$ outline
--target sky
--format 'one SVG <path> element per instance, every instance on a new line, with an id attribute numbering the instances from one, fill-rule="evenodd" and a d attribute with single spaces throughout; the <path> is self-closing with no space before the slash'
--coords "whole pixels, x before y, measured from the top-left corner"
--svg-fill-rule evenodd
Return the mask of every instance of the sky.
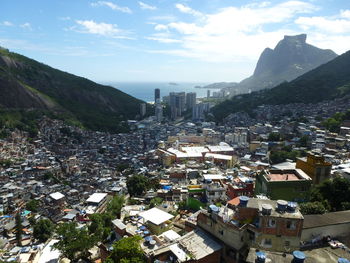
<path id="1" fill-rule="evenodd" d="M 233 0 L 148 0 L 136 1 L 130 0 L 92 1 L 80 0 L 0 0 L 1 5 L 0 26 L 0 46 L 4 47 L 59 69 L 100 82 L 116 82 L 120 81 L 141 82 L 151 81 L 202 82 L 240 81 L 251 75 L 261 52 L 267 47 L 274 48 L 284 35 L 293 35 L 304 33 L 308 35 L 307 42 L 320 48 L 331 49 L 340 55 L 350 49 L 350 0 L 281 0 L 265 1 Z"/>

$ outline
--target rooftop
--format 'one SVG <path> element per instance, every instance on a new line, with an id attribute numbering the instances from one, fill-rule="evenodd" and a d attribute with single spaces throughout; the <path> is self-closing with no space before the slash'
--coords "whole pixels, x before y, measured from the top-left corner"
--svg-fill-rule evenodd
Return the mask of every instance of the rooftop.
<path id="1" fill-rule="evenodd" d="M 304 220 L 303 229 L 318 227 L 330 225 L 333 225 L 350 222 L 350 210 L 346 210 L 348 211 L 343 211 L 327 213 L 319 215 L 306 215 L 304 216 Z"/>
<path id="2" fill-rule="evenodd" d="M 95 193 L 91 195 L 86 201 L 86 202 L 91 203 L 100 203 L 107 195 L 107 193 Z"/>
<path id="3" fill-rule="evenodd" d="M 180 246 L 186 248 L 187 251 L 197 260 L 199 260 L 221 249 L 223 247 L 213 239 L 212 239 L 210 235 L 199 229 L 193 230 L 195 231 L 190 232 L 179 239 L 179 242 Z"/>
<path id="4" fill-rule="evenodd" d="M 139 216 L 143 217 L 145 221 L 148 221 L 156 225 L 159 225 L 169 220 L 174 217 L 174 216 L 157 208 L 153 208 L 146 211 L 139 213 Z"/>
<path id="5" fill-rule="evenodd" d="M 267 176 L 270 181 L 296 181 L 300 180 L 295 174 L 291 173 L 288 173 L 284 174 L 268 174 Z"/>
<path id="6" fill-rule="evenodd" d="M 204 179 L 207 180 L 222 180 L 226 178 L 221 174 L 203 174 Z"/>
<path id="7" fill-rule="evenodd" d="M 282 213 L 277 210 L 277 202 L 276 200 L 262 199 L 254 198 L 250 198 L 247 205 L 248 208 L 253 208 L 258 209 L 261 213 L 262 209 L 262 205 L 264 204 L 268 204 L 272 206 L 271 216 L 274 217 L 292 218 L 297 219 L 303 219 L 303 215 L 300 212 L 298 208 L 294 211 L 296 212 L 286 212 Z"/>
<path id="8" fill-rule="evenodd" d="M 56 193 L 51 193 L 50 196 L 52 199 L 57 200 L 58 200 L 65 197 L 62 193 L 58 192 L 54 192 Z"/>
<path id="9" fill-rule="evenodd" d="M 320 248 L 304 251 L 303 252 L 306 257 L 304 263 L 317 263 L 321 262 L 334 263 L 338 263 L 338 258 L 342 257 L 349 258 L 349 254 L 346 251 L 339 248 L 337 249 L 332 249 L 328 247 L 324 248 Z M 263 251 L 266 256 L 266 262 L 290 263 L 293 262 L 293 254 L 286 254 L 285 257 L 282 253 L 274 252 Z M 256 248 L 251 248 L 249 252 L 248 256 L 246 260 L 247 263 L 255 263 L 256 255 Z"/>
<path id="10" fill-rule="evenodd" d="M 58 242 L 58 240 L 51 240 L 44 248 L 40 257 L 38 261 L 38 263 L 56 262 L 58 262 L 58 260 L 61 254 L 60 252 L 52 247 L 54 244 Z"/>
<path id="11" fill-rule="evenodd" d="M 207 158 L 211 158 L 225 160 L 232 160 L 232 156 L 220 154 L 208 153 L 206 153 L 205 157 Z"/>
<path id="12" fill-rule="evenodd" d="M 300 169 L 274 169 L 270 169 L 269 171 L 265 171 L 265 176 L 267 180 L 272 181 L 292 181 L 307 180 L 311 181 L 312 179 L 304 172 Z"/>

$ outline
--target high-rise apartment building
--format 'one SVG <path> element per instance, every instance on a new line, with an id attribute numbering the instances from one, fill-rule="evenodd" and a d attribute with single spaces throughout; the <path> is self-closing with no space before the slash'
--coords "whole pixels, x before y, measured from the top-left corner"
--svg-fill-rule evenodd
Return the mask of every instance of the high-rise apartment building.
<path id="1" fill-rule="evenodd" d="M 178 92 L 180 93 L 171 92 L 169 95 L 170 98 L 169 98 L 171 113 L 171 118 L 174 120 L 178 118 L 179 117 L 181 117 L 185 109 L 185 100 L 186 96 L 185 92 Z"/>
<path id="2" fill-rule="evenodd" d="M 156 88 L 158 89 L 155 89 L 155 98 L 154 102 L 156 103 L 160 102 L 160 89 Z"/>
<path id="3" fill-rule="evenodd" d="M 196 103 L 196 93 L 194 92 L 189 92 L 191 93 L 187 93 L 186 96 L 186 109 L 188 110 L 193 108 Z"/>
<path id="4" fill-rule="evenodd" d="M 194 107 L 192 109 L 192 120 L 197 121 L 203 121 L 205 118 L 205 113 L 208 112 L 209 112 L 210 107 L 210 103 L 201 103 L 194 105 Z"/>
<path id="5" fill-rule="evenodd" d="M 146 105 L 147 104 L 144 103 L 140 104 L 140 113 L 141 117 L 144 117 L 146 114 Z"/>
<path id="6" fill-rule="evenodd" d="M 155 109 L 155 117 L 158 122 L 161 122 L 163 119 L 163 109 L 161 104 L 156 104 Z"/>

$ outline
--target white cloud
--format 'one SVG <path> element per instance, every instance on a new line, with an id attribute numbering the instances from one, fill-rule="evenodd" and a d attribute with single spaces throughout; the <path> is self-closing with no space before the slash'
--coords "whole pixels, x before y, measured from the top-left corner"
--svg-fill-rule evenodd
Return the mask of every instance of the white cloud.
<path id="1" fill-rule="evenodd" d="M 196 16 L 202 16 L 202 13 L 191 8 L 185 5 L 178 3 L 179 4 L 175 4 L 175 6 L 180 12 Z"/>
<path id="2" fill-rule="evenodd" d="M 348 10 L 343 10 L 337 19 L 324 18 L 317 20 L 314 18 L 298 18 L 301 16 L 309 15 L 318 10 L 319 8 L 310 2 L 290 0 L 277 4 L 272 4 L 268 2 L 252 4 L 239 7 L 233 6 L 223 8 L 216 12 L 209 14 L 201 13 L 186 6 L 179 4 L 176 6 L 181 12 L 195 15 L 197 17 L 190 22 L 178 21 L 154 27 L 157 32 L 167 32 L 170 39 L 177 39 L 180 44 L 174 49 L 165 48 L 160 50 L 153 50 L 149 52 L 169 54 L 177 56 L 187 57 L 210 62 L 230 62 L 234 63 L 235 61 L 255 63 L 263 50 L 267 47 L 274 48 L 278 41 L 282 39 L 284 35 L 293 35 L 303 33 L 308 33 L 308 42 L 317 46 L 334 49 L 337 53 L 341 53 L 345 51 L 350 35 L 333 35 L 327 34 L 326 30 L 336 30 L 332 27 L 338 27 L 335 32 L 348 33 L 348 19 L 346 18 L 349 14 Z M 320 28 L 324 27 L 322 32 L 309 31 L 305 32 L 306 26 L 314 29 L 318 23 Z M 152 35 L 150 39 L 164 43 L 166 42 Z M 332 43 L 332 41 L 341 41 L 341 43 Z M 200 19 L 197 19 L 200 13 Z M 302 23 L 305 28 L 301 27 Z"/>
<path id="3" fill-rule="evenodd" d="M 27 22 L 25 23 L 20 25 L 20 27 L 24 28 L 22 29 L 32 30 L 31 24 Z"/>
<path id="4" fill-rule="evenodd" d="M 168 26 L 163 24 L 156 24 L 154 28 L 157 32 L 158 31 L 167 30 L 168 28 Z"/>
<path id="5" fill-rule="evenodd" d="M 138 3 L 141 9 L 150 10 L 155 10 L 158 8 L 155 6 L 153 6 L 140 1 Z"/>
<path id="6" fill-rule="evenodd" d="M 128 32 L 124 30 L 119 29 L 117 25 L 113 24 L 103 23 L 104 22 L 98 23 L 92 20 L 75 20 L 79 27 L 75 26 L 71 27 L 70 30 L 73 30 L 82 33 L 94 34 L 108 37 L 119 38 L 131 39 L 131 38 L 127 36 Z"/>
<path id="7" fill-rule="evenodd" d="M 150 20 L 157 21 L 161 21 L 172 22 L 177 20 L 177 18 L 175 16 L 171 15 L 163 15 L 161 16 L 153 16 L 148 19 Z"/>
<path id="8" fill-rule="evenodd" d="M 105 1 L 96 1 L 98 2 L 91 3 L 91 6 L 97 7 L 98 6 L 106 6 L 112 9 L 113 10 L 122 12 L 127 13 L 132 13 L 131 9 L 127 7 L 123 7 L 119 6 L 116 4 L 111 2 Z"/>
<path id="9" fill-rule="evenodd" d="M 341 10 L 340 15 L 341 17 L 350 19 L 350 10 Z"/>
<path id="10" fill-rule="evenodd" d="M 350 11 L 348 10 L 346 11 L 342 11 L 338 16 L 328 17 L 322 17 L 318 16 L 310 17 L 301 17 L 297 19 L 296 19 L 295 23 L 299 25 L 302 29 L 306 30 L 322 32 L 330 34 L 339 34 L 350 33 Z"/>
<path id="11" fill-rule="evenodd" d="M 5 26 L 13 26 L 13 23 L 12 23 L 8 21 L 2 21 L 4 22 L 0 23 L 0 25 Z"/>
<path id="12" fill-rule="evenodd" d="M 146 37 L 146 39 L 151 40 L 157 41 L 163 43 L 181 43 L 181 40 L 169 38 L 161 37 Z"/>

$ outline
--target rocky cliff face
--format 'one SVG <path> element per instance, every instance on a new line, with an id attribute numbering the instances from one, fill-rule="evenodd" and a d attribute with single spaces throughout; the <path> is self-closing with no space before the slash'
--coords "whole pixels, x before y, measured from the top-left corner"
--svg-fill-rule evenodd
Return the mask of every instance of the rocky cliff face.
<path id="1" fill-rule="evenodd" d="M 312 69 L 333 59 L 337 56 L 332 50 L 323 50 L 306 43 L 306 34 L 301 35 L 293 36 L 285 36 L 277 45 L 274 50 L 268 48 L 264 50 L 259 59 L 253 75 L 257 77 L 266 74 L 282 74 L 288 70 L 293 75 Z M 291 80 L 289 76 L 287 76 Z"/>
<path id="2" fill-rule="evenodd" d="M 285 81 L 290 81 L 315 68 L 337 57 L 337 54 L 330 50 L 321 49 L 306 43 L 307 34 L 300 34 L 302 35 L 290 36 L 285 36 L 284 39 L 279 42 L 274 49 L 266 48 L 262 53 L 258 61 L 253 75 L 239 83 L 239 91 L 245 93 L 249 91 L 255 91 L 268 88 L 271 88 Z"/>

